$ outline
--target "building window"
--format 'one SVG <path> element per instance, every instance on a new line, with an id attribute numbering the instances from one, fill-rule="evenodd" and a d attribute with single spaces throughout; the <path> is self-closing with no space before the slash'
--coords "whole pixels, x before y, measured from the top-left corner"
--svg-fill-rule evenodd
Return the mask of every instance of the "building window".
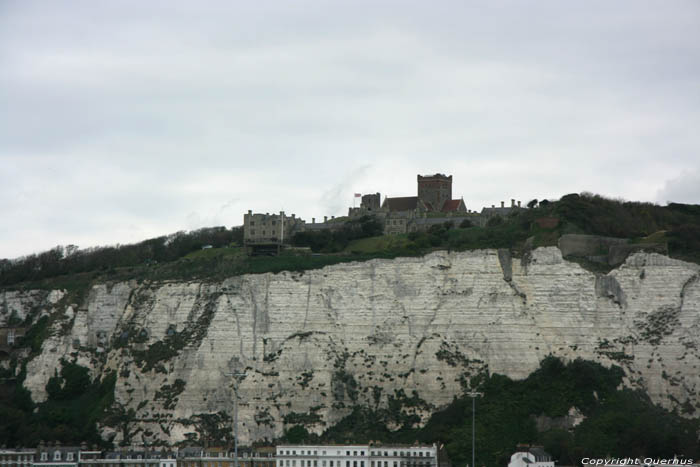
<path id="1" fill-rule="evenodd" d="M 8 332 L 7 339 L 7 344 L 10 345 L 14 345 L 15 339 L 15 331 L 14 329 L 10 329 Z"/>
<path id="2" fill-rule="evenodd" d="M 61 455 L 60 451 L 55 451 L 54 454 L 54 461 L 60 461 L 61 459 Z"/>
<path id="3" fill-rule="evenodd" d="M 70 452 L 68 453 L 67 454 L 67 459 L 65 460 L 69 461 L 72 461 L 73 459 L 73 454 L 74 453 Z"/>

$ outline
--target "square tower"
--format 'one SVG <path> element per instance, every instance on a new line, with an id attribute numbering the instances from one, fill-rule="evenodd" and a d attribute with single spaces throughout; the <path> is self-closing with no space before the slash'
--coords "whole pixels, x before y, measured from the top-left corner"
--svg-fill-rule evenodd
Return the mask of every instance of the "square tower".
<path id="1" fill-rule="evenodd" d="M 418 190 L 418 198 L 427 206 L 430 211 L 441 211 L 445 202 L 452 200 L 452 175 L 448 176 L 439 173 L 434 175 L 417 176 Z"/>

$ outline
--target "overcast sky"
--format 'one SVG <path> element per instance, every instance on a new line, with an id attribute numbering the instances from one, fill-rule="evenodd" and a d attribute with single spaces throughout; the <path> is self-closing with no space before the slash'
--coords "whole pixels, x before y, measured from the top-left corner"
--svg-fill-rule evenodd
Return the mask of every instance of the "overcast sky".
<path id="1" fill-rule="evenodd" d="M 557 198 L 565 193 L 587 191 L 633 200 L 700 203 L 700 2 L 696 0 L 622 1 L 359 1 L 54 1 L 0 0 L 0 257 L 12 258 L 60 245 L 91 246 L 133 242 L 168 233 L 217 225 L 240 225 L 245 211 L 294 213 L 306 219 L 345 214 L 356 192 L 408 197 L 416 194 L 416 175 L 440 172 L 454 175 L 453 194 L 473 210 L 512 199 Z"/>

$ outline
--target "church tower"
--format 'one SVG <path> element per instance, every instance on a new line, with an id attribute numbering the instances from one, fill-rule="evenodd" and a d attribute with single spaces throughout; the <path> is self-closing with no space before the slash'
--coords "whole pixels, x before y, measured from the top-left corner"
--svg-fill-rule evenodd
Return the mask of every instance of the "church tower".
<path id="1" fill-rule="evenodd" d="M 448 176 L 439 174 L 423 176 L 417 175 L 418 191 L 418 198 L 427 206 L 430 211 L 441 211 L 446 201 L 452 200 L 452 175 Z"/>

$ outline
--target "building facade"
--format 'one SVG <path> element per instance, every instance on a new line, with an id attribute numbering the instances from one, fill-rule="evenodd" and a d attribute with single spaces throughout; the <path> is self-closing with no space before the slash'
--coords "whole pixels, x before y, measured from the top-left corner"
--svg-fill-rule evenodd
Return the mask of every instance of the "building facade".
<path id="1" fill-rule="evenodd" d="M 10 467 L 31 467 L 34 461 L 36 450 L 34 449 L 26 449 L 22 448 L 18 449 L 0 449 L 0 465 Z"/>
<path id="2" fill-rule="evenodd" d="M 438 467 L 438 449 L 436 445 L 373 445 L 364 444 L 360 445 L 281 445 L 276 448 L 277 467 Z"/>
<path id="3" fill-rule="evenodd" d="M 418 193 L 418 197 L 427 205 L 431 211 L 441 211 L 445 202 L 452 200 L 452 175 L 446 177 L 444 174 L 436 173 L 438 174 L 423 176 L 417 175 Z"/>

